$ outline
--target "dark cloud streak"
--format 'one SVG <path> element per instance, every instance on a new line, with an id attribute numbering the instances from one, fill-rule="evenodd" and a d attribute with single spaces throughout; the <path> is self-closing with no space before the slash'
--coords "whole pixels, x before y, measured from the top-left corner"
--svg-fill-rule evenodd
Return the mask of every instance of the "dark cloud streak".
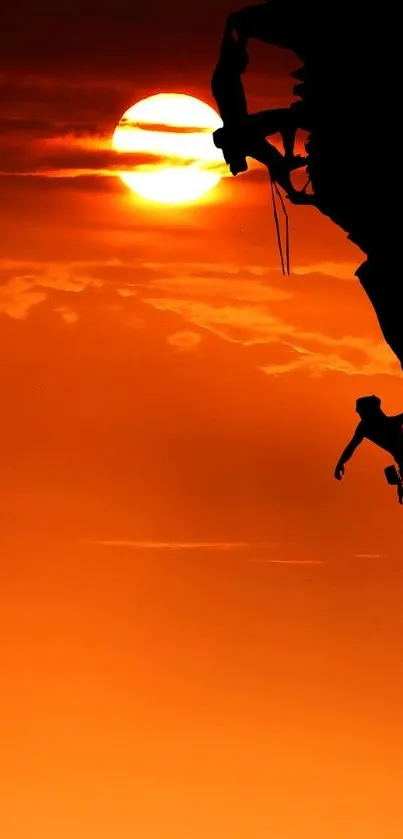
<path id="1" fill-rule="evenodd" d="M 76 173 L 112 175 L 122 171 L 134 171 L 143 167 L 153 167 L 160 166 L 175 162 L 176 158 L 147 152 L 121 153 L 112 149 L 72 147 L 63 146 L 52 150 L 42 156 L 31 154 L 23 147 L 18 155 L 13 148 L 5 148 L 0 153 L 0 176 L 46 176 L 53 177 Z M 192 159 L 186 160 L 180 157 L 181 164 L 192 163 Z"/>

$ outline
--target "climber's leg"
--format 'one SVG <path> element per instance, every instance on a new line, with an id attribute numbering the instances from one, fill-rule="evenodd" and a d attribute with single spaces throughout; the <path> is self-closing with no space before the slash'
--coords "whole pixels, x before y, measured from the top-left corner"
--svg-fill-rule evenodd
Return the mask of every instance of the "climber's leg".
<path id="1" fill-rule="evenodd" d="M 243 123 L 247 120 L 248 116 L 246 97 L 241 77 L 236 68 L 227 65 L 221 57 L 213 73 L 211 81 L 211 89 L 219 111 L 224 124 L 230 126 Z"/>
<path id="2" fill-rule="evenodd" d="M 290 177 L 290 172 L 295 169 L 300 168 L 305 165 L 302 158 L 292 157 L 291 159 L 287 159 L 270 143 L 263 139 L 257 140 L 251 139 L 249 144 L 245 146 L 245 151 L 248 156 L 256 160 L 266 166 L 270 173 L 272 178 L 277 184 L 283 188 L 289 197 L 295 193 Z"/>
<path id="3" fill-rule="evenodd" d="M 298 122 L 297 114 L 289 108 L 282 108 L 263 111 L 249 115 L 247 119 L 248 131 L 259 133 L 263 138 L 278 133 L 282 136 L 285 156 L 291 159 L 294 155 L 294 147 L 296 134 L 299 127 Z"/>

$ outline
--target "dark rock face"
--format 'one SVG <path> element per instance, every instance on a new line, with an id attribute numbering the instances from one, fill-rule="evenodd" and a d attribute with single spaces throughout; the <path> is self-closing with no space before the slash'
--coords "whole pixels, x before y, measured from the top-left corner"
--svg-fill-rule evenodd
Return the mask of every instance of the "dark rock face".
<path id="1" fill-rule="evenodd" d="M 393 19 L 384 19 L 386 7 L 373 7 L 359 0 L 341 1 L 334 7 L 312 0 L 308 0 L 309 24 L 296 46 L 296 50 L 303 59 L 302 85 L 294 90 L 301 100 L 293 106 L 306 111 L 310 132 L 307 148 L 309 173 L 317 208 L 346 232 L 350 240 L 360 248 L 367 258 L 357 271 L 357 275 L 375 310 L 383 335 L 403 367 L 403 290 L 396 246 L 403 234 L 397 238 L 394 188 L 398 196 L 399 153 L 396 134 L 396 100 L 393 96 L 398 51 L 394 52 Z"/>
<path id="2" fill-rule="evenodd" d="M 380 5 L 360 0 L 339 0 L 330 4 L 323 0 L 269 0 L 259 6 L 244 10 L 244 32 L 251 37 L 292 50 L 302 62 L 294 92 L 300 98 L 291 106 L 301 113 L 301 121 L 310 133 L 307 145 L 308 169 L 317 208 L 345 231 L 351 241 L 368 257 L 356 273 L 376 312 L 383 335 L 403 367 L 403 285 L 401 281 L 398 248 L 403 238 L 403 232 L 398 231 L 398 215 L 393 206 L 400 201 L 400 162 L 399 135 L 397 130 L 399 95 L 397 84 L 401 71 L 397 61 L 402 47 L 397 42 L 399 27 L 399 10 L 387 0 Z"/>

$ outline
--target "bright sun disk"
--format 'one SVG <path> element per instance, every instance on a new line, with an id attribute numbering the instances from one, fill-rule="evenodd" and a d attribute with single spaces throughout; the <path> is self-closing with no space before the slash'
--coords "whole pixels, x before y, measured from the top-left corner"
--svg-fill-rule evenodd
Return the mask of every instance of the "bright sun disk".
<path id="1" fill-rule="evenodd" d="M 120 179 L 133 191 L 145 199 L 164 204 L 178 204 L 198 200 L 220 182 L 221 174 L 216 170 L 222 161 L 222 153 L 213 144 L 211 133 L 223 123 L 211 106 L 188 94 L 156 94 L 140 101 L 127 110 L 123 115 L 113 134 L 112 144 L 115 151 L 155 155 L 157 160 L 153 163 L 137 166 L 135 171 L 119 172 Z"/>

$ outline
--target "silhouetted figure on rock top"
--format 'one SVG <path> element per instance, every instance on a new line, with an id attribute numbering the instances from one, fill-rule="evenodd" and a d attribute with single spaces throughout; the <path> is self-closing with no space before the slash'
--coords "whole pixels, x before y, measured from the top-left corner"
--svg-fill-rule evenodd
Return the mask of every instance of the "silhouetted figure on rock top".
<path id="1" fill-rule="evenodd" d="M 351 440 L 343 451 L 337 464 L 334 475 L 337 480 L 341 480 L 344 474 L 344 465 L 352 456 L 357 448 L 366 438 L 390 454 L 394 459 L 397 466 L 397 471 L 394 466 L 386 467 L 385 472 L 388 482 L 397 485 L 399 502 L 403 504 L 403 486 L 402 482 L 403 474 L 403 413 L 393 416 L 386 415 L 381 408 L 381 399 L 375 395 L 357 398 L 356 411 L 360 417 L 360 421 Z"/>
<path id="2" fill-rule="evenodd" d="M 372 4 L 367 0 L 338 0 L 337 4 L 319 0 L 267 0 L 231 13 L 226 22 L 220 56 L 212 80 L 212 87 L 225 129 L 215 138 L 234 174 L 247 170 L 246 156 L 256 157 L 268 167 L 273 180 L 283 186 L 292 203 L 311 203 L 346 232 L 348 238 L 368 257 L 355 273 L 375 310 L 385 339 L 403 366 L 403 285 L 399 269 L 401 233 L 399 216 L 392 207 L 403 193 L 399 153 L 396 142 L 399 132 L 401 30 L 396 6 L 385 0 L 383 4 Z M 248 65 L 248 42 L 252 39 L 292 51 L 303 64 L 293 75 L 298 81 L 293 91 L 297 99 L 288 108 L 249 116 L 241 78 Z M 300 128 L 308 132 L 306 165 L 313 195 L 290 190 L 289 175 L 298 162 L 291 149 L 293 131 Z M 284 156 L 264 140 L 274 132 L 280 132 L 287 150 Z"/>
<path id="3" fill-rule="evenodd" d="M 290 178 L 290 172 L 306 165 L 306 158 L 294 154 L 295 139 L 298 128 L 302 127 L 298 113 L 290 108 L 274 109 L 252 114 L 248 113 L 247 103 L 241 77 L 248 65 L 248 57 L 245 38 L 234 29 L 232 17 L 230 17 L 224 32 L 220 56 L 212 77 L 211 85 L 223 122 L 223 127 L 214 132 L 213 137 L 216 147 L 222 149 L 224 158 L 233 176 L 248 170 L 246 157 L 251 157 L 266 166 L 274 182 L 280 185 L 293 203 L 312 203 L 313 199 L 303 190 L 299 191 L 294 188 Z M 284 150 L 284 156 L 265 138 L 277 133 L 281 134 Z"/>

